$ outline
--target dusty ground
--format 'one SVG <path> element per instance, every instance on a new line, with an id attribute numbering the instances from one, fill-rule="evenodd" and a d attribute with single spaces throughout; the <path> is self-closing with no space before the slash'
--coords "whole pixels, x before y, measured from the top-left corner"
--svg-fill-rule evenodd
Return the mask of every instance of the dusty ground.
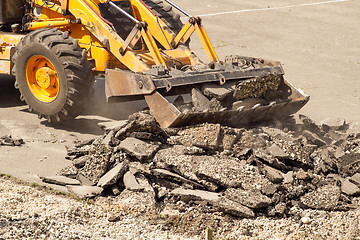
<path id="1" fill-rule="evenodd" d="M 360 24 L 360 0 L 338 1 L 314 5 L 319 1 L 304 0 L 300 1 L 283 0 L 274 2 L 265 0 L 247 1 L 219 1 L 211 0 L 205 1 L 175 0 L 194 15 L 202 15 L 205 26 L 220 58 L 226 55 L 235 54 L 278 60 L 283 63 L 287 79 L 297 87 L 302 89 L 311 96 L 311 101 L 300 111 L 318 122 L 328 118 L 342 118 L 352 122 L 360 122 L 360 82 L 357 78 L 360 74 L 360 33 L 357 28 Z M 27 144 L 21 147 L 0 147 L 0 171 L 30 182 L 40 182 L 38 175 L 53 174 L 70 163 L 64 159 L 66 154 L 65 145 L 72 145 L 74 140 L 85 139 L 104 133 L 96 124 L 109 118 L 114 119 L 126 119 L 129 113 L 137 111 L 143 107 L 144 103 L 111 105 L 111 109 L 118 109 L 116 113 L 110 112 L 103 95 L 103 82 L 100 78 L 96 84 L 97 88 L 92 101 L 92 108 L 87 110 L 82 116 L 62 127 L 53 127 L 38 119 L 36 115 L 27 112 L 27 107 L 20 102 L 18 94 L 13 86 L 13 80 L 6 77 L 0 77 L 0 136 L 9 134 L 23 138 Z M 287 238 L 280 233 L 285 229 L 280 227 L 273 230 L 274 237 Z M 197 40 L 192 40 L 191 47 L 198 52 L 202 50 Z M 265 220 L 265 228 L 271 228 L 277 221 Z M 11 185 L 12 187 L 2 191 L 17 191 L 20 185 Z M 347 237 L 339 232 L 338 238 Z M 258 225 L 254 223 L 255 229 L 261 229 Z M 200 57 L 205 58 L 205 54 L 199 53 Z M 1 181 L 2 186 L 10 183 Z M 3 197 L 0 205 L 5 206 Z M 335 227 L 330 225 L 328 231 Z M 210 16 L 214 13 L 225 13 Z"/>

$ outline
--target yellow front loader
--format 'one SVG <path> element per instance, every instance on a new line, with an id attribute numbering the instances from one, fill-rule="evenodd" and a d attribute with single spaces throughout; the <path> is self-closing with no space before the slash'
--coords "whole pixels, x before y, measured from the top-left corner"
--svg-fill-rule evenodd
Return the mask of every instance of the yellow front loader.
<path id="1" fill-rule="evenodd" d="M 238 125 L 254 121 L 287 116 L 296 112 L 308 101 L 309 97 L 283 79 L 284 72 L 279 62 L 235 55 L 226 57 L 223 62 L 219 60 L 210 42 L 200 18 L 195 17 L 168 0 L 122 0 L 118 1 L 100 0 L 0 0 L 0 73 L 14 75 L 16 79 L 15 87 L 19 89 L 22 98 L 29 106 L 29 110 L 38 114 L 40 118 L 44 117 L 51 122 L 58 122 L 74 118 L 80 114 L 92 91 L 95 74 L 105 76 L 105 90 L 108 101 L 129 101 L 145 98 L 150 110 L 161 126 L 166 127 L 211 122 Z M 208 64 L 201 61 L 189 47 L 190 38 L 194 33 L 198 36 L 209 59 Z M 180 19 L 180 15 L 184 15 L 187 21 L 184 25 Z M 173 95 L 178 96 L 174 101 L 169 101 Z"/>

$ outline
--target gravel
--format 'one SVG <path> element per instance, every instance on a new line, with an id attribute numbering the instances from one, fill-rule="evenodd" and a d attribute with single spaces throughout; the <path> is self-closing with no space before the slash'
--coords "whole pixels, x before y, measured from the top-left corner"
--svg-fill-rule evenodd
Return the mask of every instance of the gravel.
<path id="1" fill-rule="evenodd" d="M 99 198 L 93 201 L 79 201 L 70 197 L 61 195 L 56 195 L 34 187 L 18 183 L 7 177 L 0 177 L 0 239 L 189 239 L 185 237 L 161 230 L 161 225 L 150 225 L 140 216 L 144 210 L 138 207 L 130 208 L 117 203 L 117 197 Z M 109 222 L 109 218 L 115 215 L 120 216 L 119 221 L 115 222 Z"/>
<path id="2" fill-rule="evenodd" d="M 154 208 L 150 209 L 145 206 L 126 206 L 116 197 L 102 197 L 85 201 L 79 201 L 71 197 L 23 184 L 4 176 L 0 180 L 0 239 L 199 239 L 204 237 L 206 227 L 213 229 L 215 239 L 360 239 L 359 223 L 360 219 L 360 209 L 344 212 L 312 210 L 301 210 L 293 207 L 290 212 L 299 217 L 276 218 L 260 217 L 253 219 L 229 219 L 227 215 L 219 212 L 211 213 L 200 212 L 197 208 L 186 207 L 181 210 L 182 205 L 178 205 L 179 211 L 173 210 L 169 211 L 163 210 L 159 215 Z M 355 199 L 360 202 L 359 198 Z"/>

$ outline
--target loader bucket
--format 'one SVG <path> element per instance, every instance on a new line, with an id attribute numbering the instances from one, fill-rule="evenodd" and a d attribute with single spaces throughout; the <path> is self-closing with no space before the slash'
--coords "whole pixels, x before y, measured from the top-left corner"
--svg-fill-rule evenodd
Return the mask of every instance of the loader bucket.
<path id="1" fill-rule="evenodd" d="M 117 70 L 108 70 L 106 74 L 106 83 L 105 87 L 108 100 L 114 98 L 124 102 L 133 99 L 138 99 L 144 97 L 149 107 L 151 113 L 159 123 L 161 127 L 174 127 L 198 124 L 206 122 L 215 123 L 236 127 L 250 123 L 275 119 L 280 119 L 296 113 L 308 102 L 309 98 L 304 92 L 296 88 L 283 78 L 283 69 L 279 63 L 273 64 L 262 65 L 255 68 L 245 69 L 225 69 L 214 71 L 194 72 L 160 77 L 134 73 Z M 281 82 L 277 88 L 284 93 L 285 97 L 263 102 L 250 107 L 244 107 L 240 106 L 235 109 L 230 107 L 226 107 L 219 109 L 207 109 L 199 111 L 195 108 L 183 110 L 180 109 L 166 99 L 166 96 L 177 95 L 186 93 L 190 93 L 192 89 L 201 89 L 204 85 L 217 83 L 220 87 L 230 83 L 234 85 L 245 82 L 251 79 L 261 78 L 263 76 L 280 76 Z"/>
<path id="2" fill-rule="evenodd" d="M 178 110 L 173 104 L 170 103 L 156 91 L 153 95 L 145 96 L 145 98 L 150 108 L 151 114 L 155 117 L 162 127 L 175 127 L 193 125 L 206 122 L 213 123 L 218 123 L 229 126 L 237 127 L 251 123 L 270 120 L 280 120 L 297 112 L 308 102 L 309 96 L 305 95 L 302 91 L 295 88 L 287 82 L 285 82 L 291 89 L 292 94 L 288 100 L 280 103 L 273 102 L 267 105 L 261 106 L 259 105 L 249 109 L 228 110 L 218 111 L 196 112 L 191 112 L 191 111 L 183 113 Z"/>

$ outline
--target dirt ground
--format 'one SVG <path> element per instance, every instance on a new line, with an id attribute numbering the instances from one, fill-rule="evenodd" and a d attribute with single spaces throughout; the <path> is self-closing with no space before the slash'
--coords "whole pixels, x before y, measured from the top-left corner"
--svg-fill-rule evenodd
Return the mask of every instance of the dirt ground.
<path id="1" fill-rule="evenodd" d="M 360 80 L 360 33 L 358 29 L 360 25 L 360 0 L 319 1 L 309 0 L 294 1 L 288 0 L 271 1 L 267 0 L 237 1 L 226 0 L 222 1 L 210 0 L 173 0 L 194 15 L 202 15 L 203 22 L 218 55 L 222 59 L 227 55 L 236 54 L 280 61 L 283 65 L 286 79 L 312 97 L 309 102 L 300 112 L 320 123 L 324 119 L 342 118 L 350 122 L 360 122 Z M 0 136 L 9 135 L 23 138 L 27 144 L 21 147 L 0 146 L 0 173 L 10 174 L 23 180 L 41 183 L 38 176 L 54 174 L 71 162 L 65 160 L 66 152 L 65 146 L 71 146 L 75 140 L 87 139 L 104 133 L 96 123 L 110 119 L 126 119 L 130 113 L 138 111 L 145 106 L 144 102 L 126 103 L 107 105 L 105 101 L 103 79 L 96 79 L 95 92 L 84 114 L 62 126 L 49 126 L 46 121 L 37 119 L 37 115 L 29 113 L 26 106 L 19 99 L 19 94 L 13 86 L 14 79 L 4 76 L 0 76 Z M 207 58 L 195 36 L 190 45 L 202 59 Z"/>

